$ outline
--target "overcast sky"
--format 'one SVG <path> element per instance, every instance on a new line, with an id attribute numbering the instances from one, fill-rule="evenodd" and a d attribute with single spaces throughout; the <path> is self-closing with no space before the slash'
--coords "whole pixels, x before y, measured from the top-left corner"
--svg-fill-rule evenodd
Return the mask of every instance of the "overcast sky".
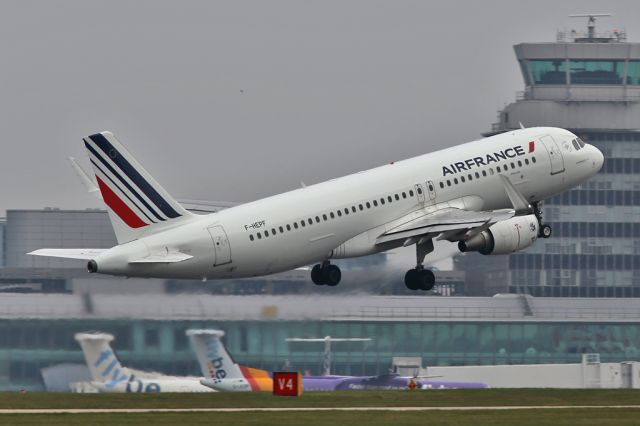
<path id="1" fill-rule="evenodd" d="M 0 1 L 0 122 L 2 151 L 0 155 L 0 216 L 5 209 L 45 207 L 78 208 L 99 206 L 80 185 L 65 157 L 73 154 L 87 164 L 81 137 L 100 130 L 111 130 L 174 197 L 214 200 L 248 201 L 298 187 L 301 180 L 309 184 L 475 139 L 495 121 L 496 111 L 514 98 L 523 85 L 512 47 L 516 42 L 554 41 L 557 27 L 585 28 L 585 19 L 571 20 L 569 13 L 610 12 L 615 16 L 599 20 L 599 29 L 626 28 L 631 41 L 640 40 L 640 1 L 344 1 L 102 1 Z"/>

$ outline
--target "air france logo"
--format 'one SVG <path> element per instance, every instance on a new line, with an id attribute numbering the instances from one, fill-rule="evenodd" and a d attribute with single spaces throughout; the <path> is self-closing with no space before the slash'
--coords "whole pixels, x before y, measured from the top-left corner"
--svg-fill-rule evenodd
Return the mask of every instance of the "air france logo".
<path id="1" fill-rule="evenodd" d="M 96 368 L 103 369 L 99 372 L 106 382 L 108 380 L 108 387 L 114 387 L 117 383 L 128 380 L 128 376 L 122 372 L 122 368 L 114 353 L 110 350 L 103 350 L 99 355 L 94 365 Z"/>
<path id="2" fill-rule="evenodd" d="M 217 340 L 208 340 L 206 347 L 206 355 L 208 360 L 209 360 L 207 364 L 209 372 L 209 376 L 213 379 L 214 383 L 218 383 L 227 376 L 227 372 L 223 367 L 224 361 L 223 357 L 218 353 L 219 345 Z"/>
<path id="3" fill-rule="evenodd" d="M 527 154 L 521 146 L 517 146 L 489 154 L 468 159 L 464 161 L 453 163 L 448 166 L 442 166 L 443 177 L 449 174 L 453 175 L 463 171 L 469 171 L 475 168 L 479 168 L 493 163 L 497 163 L 501 160 L 505 160 L 508 158 L 513 158 Z"/>

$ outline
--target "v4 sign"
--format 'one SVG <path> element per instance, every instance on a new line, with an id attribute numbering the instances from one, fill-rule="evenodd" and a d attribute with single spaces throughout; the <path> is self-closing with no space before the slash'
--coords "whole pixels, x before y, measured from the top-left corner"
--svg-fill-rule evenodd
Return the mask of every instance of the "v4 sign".
<path id="1" fill-rule="evenodd" d="M 273 394 L 281 396 L 300 396 L 302 393 L 302 374 L 295 372 L 273 372 Z"/>

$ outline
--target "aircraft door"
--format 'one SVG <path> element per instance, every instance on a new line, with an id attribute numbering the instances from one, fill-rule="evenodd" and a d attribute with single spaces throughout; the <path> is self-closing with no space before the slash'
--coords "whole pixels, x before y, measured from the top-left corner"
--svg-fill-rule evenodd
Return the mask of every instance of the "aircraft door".
<path id="1" fill-rule="evenodd" d="M 419 203 L 424 204 L 425 200 L 425 192 L 423 187 L 422 184 L 416 184 L 414 185 L 417 198 L 419 202 Z"/>
<path id="2" fill-rule="evenodd" d="M 227 235 L 222 226 L 215 226 L 207 228 L 210 234 L 213 242 L 215 255 L 214 266 L 217 266 L 227 264 L 231 262 L 231 253 L 230 246 Z"/>
<path id="3" fill-rule="evenodd" d="M 564 162 L 561 150 L 559 146 L 551 136 L 544 136 L 540 138 L 540 140 L 546 149 L 549 155 L 551 166 L 551 174 L 555 174 L 560 173 L 565 171 Z"/>
<path id="4" fill-rule="evenodd" d="M 436 196 L 436 191 L 435 186 L 432 181 L 427 181 L 426 184 L 429 201 L 431 201 L 435 200 Z"/>

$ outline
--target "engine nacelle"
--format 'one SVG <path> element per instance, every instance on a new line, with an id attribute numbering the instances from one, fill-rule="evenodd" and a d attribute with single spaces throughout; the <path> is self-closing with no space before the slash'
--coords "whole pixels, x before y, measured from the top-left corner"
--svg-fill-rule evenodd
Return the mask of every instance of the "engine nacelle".
<path id="1" fill-rule="evenodd" d="M 514 217 L 510 219 L 496 223 L 481 233 L 477 234 L 465 241 L 460 241 L 457 246 L 461 252 L 477 251 L 485 255 L 498 255 L 509 254 L 526 248 L 530 246 L 537 240 L 538 234 L 538 221 L 535 215 L 531 215 Z"/>

